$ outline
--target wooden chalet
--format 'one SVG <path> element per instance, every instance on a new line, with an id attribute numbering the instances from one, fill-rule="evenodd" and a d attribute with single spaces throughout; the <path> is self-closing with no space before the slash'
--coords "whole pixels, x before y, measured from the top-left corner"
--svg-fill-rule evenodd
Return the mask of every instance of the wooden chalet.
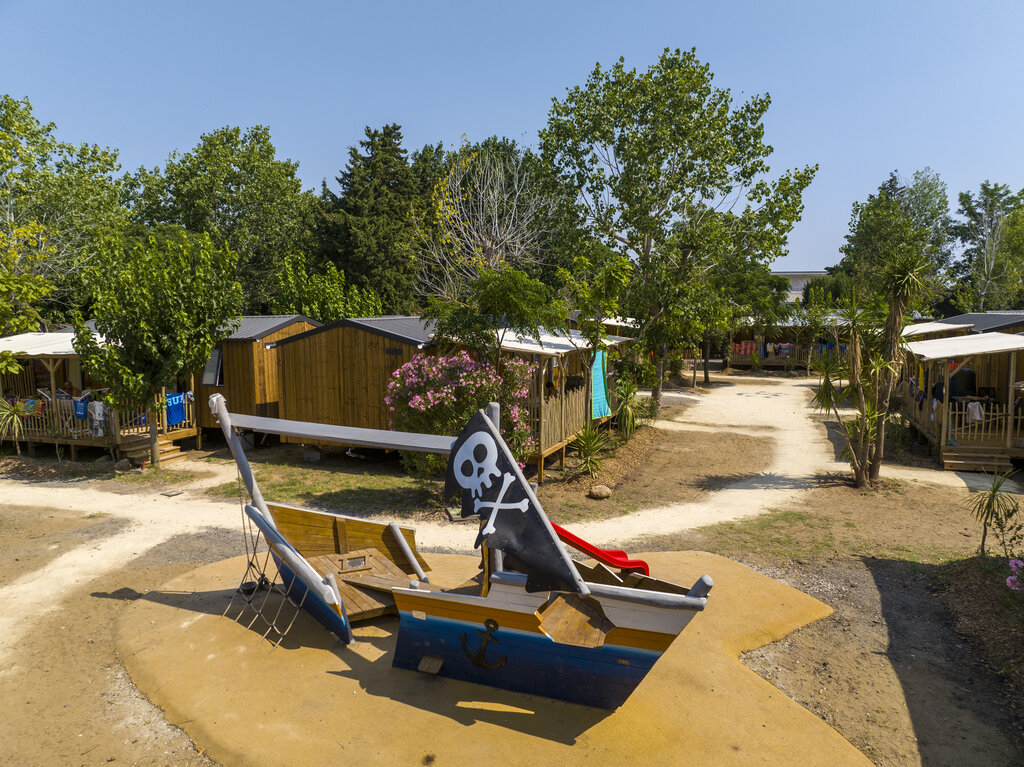
<path id="1" fill-rule="evenodd" d="M 384 399 L 394 371 L 418 353 L 435 349 L 431 324 L 418 317 L 390 316 L 373 318 L 347 319 L 287 338 L 275 344 L 280 366 L 280 418 L 292 420 L 379 429 L 391 428 L 391 416 Z M 524 358 L 537 366 L 528 396 L 531 426 L 538 449 L 531 459 L 537 465 L 539 478 L 543 478 L 543 459 L 565 448 L 589 422 L 591 407 L 587 400 L 586 375 L 590 374 L 586 342 L 573 330 L 567 336 L 545 335 L 540 340 L 510 335 L 503 340 L 502 352 Z M 602 356 L 603 385 L 609 412 L 614 412 L 614 372 L 608 369 L 606 356 Z M 613 336 L 608 343 L 613 346 L 630 340 Z"/>
<path id="2" fill-rule="evenodd" d="M 910 422 L 922 437 L 935 446 L 940 463 L 948 470 L 1005 471 L 1011 468 L 1013 460 L 1024 458 L 1024 353 L 1024 336 L 993 331 L 911 342 L 906 343 L 907 358 L 903 386 L 904 401 Z"/>
<path id="3" fill-rule="evenodd" d="M 197 376 L 196 400 L 202 405 L 198 410 L 198 425 L 202 428 L 220 428 L 206 404 L 212 394 L 219 393 L 225 397 L 235 413 L 268 417 L 282 417 L 279 407 L 280 389 L 277 342 L 320 327 L 321 323 L 301 315 L 268 315 L 264 316 L 242 316 L 240 326 L 227 338 L 217 345 L 205 367 Z"/>
<path id="4" fill-rule="evenodd" d="M 10 351 L 23 363 L 20 373 L 0 375 L 0 392 L 10 402 L 18 402 L 26 415 L 22 418 L 20 441 L 25 442 L 31 455 L 36 444 L 51 444 L 70 447 L 72 459 L 77 458 L 77 448 L 85 446 L 106 448 L 113 455 L 141 461 L 149 457 L 150 428 L 147 414 L 141 409 L 128 411 L 109 407 L 97 399 L 98 387 L 83 372 L 79 355 L 73 346 L 74 333 L 69 330 L 60 332 L 35 332 L 0 338 L 0 351 Z M 176 406 L 170 409 L 160 408 L 158 416 L 158 436 L 162 461 L 185 456 L 174 443 L 198 434 L 193 400 L 183 393 L 175 398 Z"/>
<path id="5" fill-rule="evenodd" d="M 729 365 L 737 367 L 752 367 L 756 355 L 761 366 L 767 368 L 802 368 L 806 366 L 808 355 L 819 356 L 835 346 L 834 339 L 823 337 L 808 341 L 806 332 L 799 324 L 783 323 L 767 333 L 756 331 L 750 328 L 743 328 L 732 335 Z"/>

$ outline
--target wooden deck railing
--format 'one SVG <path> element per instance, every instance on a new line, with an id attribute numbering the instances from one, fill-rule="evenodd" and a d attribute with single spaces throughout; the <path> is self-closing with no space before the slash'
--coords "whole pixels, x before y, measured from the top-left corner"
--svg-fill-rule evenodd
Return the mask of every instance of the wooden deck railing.
<path id="1" fill-rule="evenodd" d="M 102 435 L 93 433 L 93 417 L 90 413 L 84 420 L 75 416 L 73 400 L 60 398 L 44 405 L 42 412 L 22 418 L 20 442 L 49 442 L 115 445 L 130 439 L 149 435 L 148 414 L 141 408 L 126 411 L 107 407 L 106 418 L 102 425 Z M 185 421 L 168 427 L 165 407 L 158 408 L 157 416 L 158 433 L 164 434 L 177 430 L 196 428 L 195 403 L 185 398 Z"/>

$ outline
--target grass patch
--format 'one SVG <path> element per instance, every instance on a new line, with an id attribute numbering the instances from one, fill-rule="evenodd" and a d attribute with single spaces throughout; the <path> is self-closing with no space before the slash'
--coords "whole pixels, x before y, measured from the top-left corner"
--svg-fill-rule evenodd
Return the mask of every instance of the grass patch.
<path id="1" fill-rule="evenodd" d="M 323 508 L 350 514 L 361 515 L 379 513 L 406 516 L 424 512 L 436 512 L 441 505 L 440 496 L 443 483 L 438 480 L 422 480 L 407 476 L 398 468 L 384 464 L 354 468 L 345 462 L 328 460 L 317 464 L 302 463 L 298 466 L 285 458 L 264 465 L 253 464 L 256 478 L 266 501 Z M 213 497 L 235 499 L 241 491 L 239 481 L 235 480 L 212 487 L 206 492 Z"/>
<path id="2" fill-rule="evenodd" d="M 125 485 L 140 487 L 159 486 L 191 483 L 199 477 L 196 473 L 182 470 L 174 470 L 157 467 L 149 466 L 144 469 L 140 469 L 119 473 L 111 477 L 112 481 Z"/>
<path id="3" fill-rule="evenodd" d="M 712 549 L 724 554 L 738 554 L 752 552 L 778 560 L 803 559 L 827 554 L 834 550 L 835 540 L 829 520 L 807 512 L 786 510 L 775 510 L 752 519 L 720 523 L 699 529 L 700 533 L 715 543 Z"/>

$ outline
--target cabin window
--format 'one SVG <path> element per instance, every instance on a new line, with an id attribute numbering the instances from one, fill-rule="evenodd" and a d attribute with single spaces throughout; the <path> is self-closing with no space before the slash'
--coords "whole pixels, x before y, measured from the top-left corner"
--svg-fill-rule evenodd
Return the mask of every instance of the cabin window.
<path id="1" fill-rule="evenodd" d="M 222 347 L 216 346 L 209 360 L 204 367 L 201 382 L 203 386 L 214 386 L 219 387 L 223 386 L 222 351 Z"/>

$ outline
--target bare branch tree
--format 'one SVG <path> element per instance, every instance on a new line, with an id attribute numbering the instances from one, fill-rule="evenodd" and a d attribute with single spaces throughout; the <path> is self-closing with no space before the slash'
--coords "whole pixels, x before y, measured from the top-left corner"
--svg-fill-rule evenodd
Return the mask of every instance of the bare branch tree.
<path id="1" fill-rule="evenodd" d="M 420 226 L 421 294 L 457 301 L 464 285 L 480 276 L 484 270 L 495 270 L 505 265 L 527 271 L 540 263 L 544 240 L 551 230 L 556 202 L 542 192 L 535 176 L 524 164 L 525 154 L 517 151 L 480 150 L 459 152 L 446 176 L 434 190 L 432 220 Z"/>

